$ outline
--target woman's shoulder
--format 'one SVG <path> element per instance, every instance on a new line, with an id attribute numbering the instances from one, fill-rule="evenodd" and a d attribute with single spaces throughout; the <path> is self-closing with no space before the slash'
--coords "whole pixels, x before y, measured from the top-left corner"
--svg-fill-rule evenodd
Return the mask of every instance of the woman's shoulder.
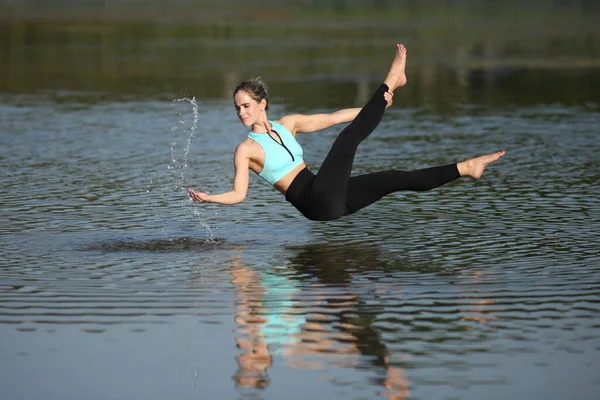
<path id="1" fill-rule="evenodd" d="M 245 137 L 247 138 L 240 143 L 239 143 L 236 149 L 236 151 L 251 151 L 256 144 L 256 141 L 249 137 Z"/>
<path id="2" fill-rule="evenodd" d="M 282 117 L 278 120 L 271 121 L 278 124 L 283 127 L 289 132 L 293 135 L 295 136 L 296 116 L 295 114 L 290 114 L 292 115 L 287 115 Z"/>

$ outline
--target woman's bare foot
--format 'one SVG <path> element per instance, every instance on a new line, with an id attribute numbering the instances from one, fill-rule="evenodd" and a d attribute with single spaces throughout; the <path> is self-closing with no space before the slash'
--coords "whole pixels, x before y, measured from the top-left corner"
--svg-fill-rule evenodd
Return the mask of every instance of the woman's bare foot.
<path id="1" fill-rule="evenodd" d="M 495 162 L 505 155 L 505 150 L 500 152 L 494 153 L 481 156 L 461 162 L 457 163 L 457 166 L 461 177 L 470 176 L 475 179 L 479 179 L 487 166 Z"/>
<path id="2" fill-rule="evenodd" d="M 399 87 L 404 86 L 407 82 L 405 71 L 407 52 L 406 47 L 401 44 L 396 44 L 396 54 L 393 60 L 389 71 L 384 81 L 385 84 L 389 87 L 389 91 L 392 92 Z"/>

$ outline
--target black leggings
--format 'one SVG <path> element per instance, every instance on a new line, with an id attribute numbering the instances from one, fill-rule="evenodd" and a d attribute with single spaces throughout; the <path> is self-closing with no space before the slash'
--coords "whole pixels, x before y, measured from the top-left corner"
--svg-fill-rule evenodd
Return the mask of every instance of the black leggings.
<path id="1" fill-rule="evenodd" d="M 286 200 L 293 204 L 307 219 L 319 221 L 334 220 L 346 215 L 352 214 L 391 193 L 403 190 L 422 191 L 436 188 L 460 177 L 456 164 L 452 164 L 412 171 L 391 170 L 350 177 L 354 157 L 359 143 L 375 129 L 381 120 L 387 104 L 383 95 L 388 89 L 387 84 L 382 84 L 352 122 L 339 134 L 316 175 L 307 169 L 303 169 L 292 182 L 286 193 Z"/>

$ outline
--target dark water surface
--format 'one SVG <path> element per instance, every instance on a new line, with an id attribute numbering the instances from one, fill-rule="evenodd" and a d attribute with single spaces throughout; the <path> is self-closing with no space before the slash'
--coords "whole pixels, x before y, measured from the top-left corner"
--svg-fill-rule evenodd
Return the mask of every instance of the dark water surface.
<path id="1" fill-rule="evenodd" d="M 0 154 L 2 204 L 0 210 L 0 385 L 5 399 L 157 399 L 316 398 L 363 399 L 600 398 L 600 164 L 598 139 L 600 128 L 599 62 L 597 8 L 582 0 L 535 13 L 523 6 L 510 12 L 498 2 L 473 9 L 466 5 L 449 10 L 440 2 L 424 2 L 422 8 L 381 1 L 367 10 L 350 2 L 292 4 L 263 16 L 227 2 L 201 9 L 182 1 L 179 11 L 155 1 L 144 12 L 109 1 L 71 8 L 27 9 L 15 3 L 1 3 Z M 233 173 L 231 154 L 245 134 L 233 111 L 229 91 L 243 78 L 261 74 L 272 87 L 271 119 L 293 112 L 319 112 L 361 104 L 384 76 L 394 42 L 403 40 L 409 48 L 409 84 L 399 92 L 377 131 L 360 146 L 355 163 L 356 174 L 392 168 L 411 169 L 455 161 L 504 148 L 508 154 L 477 181 L 464 179 L 427 193 L 396 193 L 355 215 L 333 222 L 308 222 L 273 189 L 253 175 L 247 202 L 233 207 L 191 204 L 182 187 L 189 186 L 215 193 L 229 190 Z M 309 165 L 316 171 L 340 127 L 299 137 Z"/>

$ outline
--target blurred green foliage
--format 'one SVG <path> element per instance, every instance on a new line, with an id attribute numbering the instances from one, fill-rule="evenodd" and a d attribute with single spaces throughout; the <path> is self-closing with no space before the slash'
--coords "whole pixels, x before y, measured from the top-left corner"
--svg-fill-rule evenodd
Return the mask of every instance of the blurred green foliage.
<path id="1" fill-rule="evenodd" d="M 263 1 L 87 1 L 0 1 L 0 93 L 18 93 L 70 91 L 91 92 L 107 96 L 176 96 L 183 93 L 206 98 L 224 99 L 239 80 L 259 74 L 276 87 L 274 95 L 306 105 L 311 102 L 326 106 L 362 101 L 371 86 L 383 78 L 395 42 L 405 43 L 409 49 L 409 74 L 411 97 L 423 101 L 470 102 L 485 101 L 486 88 L 495 87 L 494 98 L 505 96 L 512 99 L 517 89 L 524 100 L 543 90 L 550 99 L 557 96 L 565 101 L 598 101 L 591 86 L 598 82 L 600 55 L 598 18 L 600 7 L 597 2 L 540 0 L 522 1 L 424 0 L 390 1 L 311 0 Z"/>

